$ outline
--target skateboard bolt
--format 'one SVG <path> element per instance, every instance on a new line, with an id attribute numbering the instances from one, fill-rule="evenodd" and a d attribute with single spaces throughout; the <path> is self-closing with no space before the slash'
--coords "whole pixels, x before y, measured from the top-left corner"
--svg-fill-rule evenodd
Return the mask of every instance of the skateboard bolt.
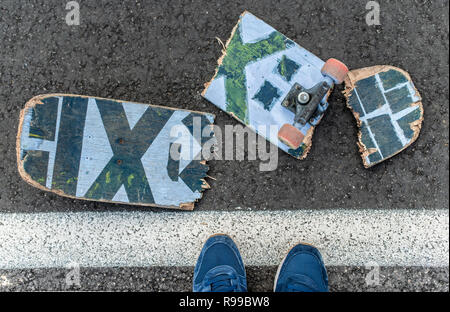
<path id="1" fill-rule="evenodd" d="M 120 159 L 118 159 L 117 162 L 118 165 L 121 165 L 122 164 L 122 160 Z"/>
<path id="2" fill-rule="evenodd" d="M 300 92 L 298 95 L 298 102 L 302 104 L 304 104 L 308 103 L 310 99 L 310 95 L 306 92 Z"/>
<path id="3" fill-rule="evenodd" d="M 120 143 L 118 144 L 123 144 L 124 143 L 124 139 L 122 138 L 120 138 L 118 142 Z"/>

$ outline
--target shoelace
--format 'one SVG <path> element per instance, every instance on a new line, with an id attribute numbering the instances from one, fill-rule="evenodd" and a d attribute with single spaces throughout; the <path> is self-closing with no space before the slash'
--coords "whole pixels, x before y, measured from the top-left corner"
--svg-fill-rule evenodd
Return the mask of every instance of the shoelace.
<path id="1" fill-rule="evenodd" d="M 212 279 L 210 284 L 211 286 L 211 290 L 214 292 L 220 291 L 221 292 L 232 292 L 237 289 L 238 282 L 236 277 L 226 274 L 219 274 Z"/>

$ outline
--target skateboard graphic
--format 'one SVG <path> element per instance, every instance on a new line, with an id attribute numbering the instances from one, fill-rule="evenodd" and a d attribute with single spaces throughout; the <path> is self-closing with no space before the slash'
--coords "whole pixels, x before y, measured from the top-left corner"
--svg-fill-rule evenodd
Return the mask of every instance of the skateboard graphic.
<path id="1" fill-rule="evenodd" d="M 344 64 L 334 59 L 323 61 L 250 13 L 244 12 L 232 32 L 212 80 L 206 84 L 202 95 L 212 103 L 261 135 L 284 151 L 297 158 L 304 159 L 311 147 L 314 129 L 319 123 L 328 107 L 327 99 L 335 83 L 342 83 L 348 71 Z M 270 135 L 268 127 L 276 127 L 276 135 Z"/>
<path id="2" fill-rule="evenodd" d="M 50 94 L 35 97 L 28 101 L 21 113 L 16 147 L 19 172 L 23 179 L 35 187 L 64 196 L 80 199 L 192 210 L 195 202 L 202 197 L 203 190 L 209 187 L 205 180 L 208 167 L 201 157 L 202 149 L 209 138 L 213 138 L 212 127 L 215 115 L 165 107 L 92 97 L 61 94 Z M 176 157 L 171 157 L 170 151 L 175 151 Z"/>
<path id="3" fill-rule="evenodd" d="M 347 99 L 347 105 L 352 111 L 360 128 L 358 136 L 358 143 L 364 166 L 368 168 L 385 160 L 399 153 L 408 147 L 418 138 L 423 120 L 423 107 L 420 94 L 414 85 L 408 73 L 401 69 L 391 66 L 381 65 L 350 71 L 345 80 L 346 89 L 344 93 Z"/>

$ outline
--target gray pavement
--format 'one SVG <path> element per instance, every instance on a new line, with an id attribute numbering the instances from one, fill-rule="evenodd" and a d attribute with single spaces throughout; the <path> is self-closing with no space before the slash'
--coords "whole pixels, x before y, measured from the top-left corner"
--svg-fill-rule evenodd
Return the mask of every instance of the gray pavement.
<path id="1" fill-rule="evenodd" d="M 140 267 L 114 268 L 85 268 L 81 267 L 79 284 L 66 284 L 66 278 L 71 270 L 63 268 L 47 269 L 0 270 L 0 291 L 44 291 L 48 290 L 63 291 L 151 291 L 166 292 L 173 291 L 186 292 L 192 290 L 193 267 L 152 267 L 144 268 Z M 417 267 L 379 267 L 380 276 L 378 284 L 368 284 L 366 280 L 371 270 L 363 266 L 327 266 L 330 291 L 337 292 L 416 292 L 421 291 L 448 292 L 448 268 L 436 267 L 431 268 Z M 250 266 L 246 268 L 249 292 L 273 292 L 273 284 L 277 269 L 277 266 Z"/>
<path id="2" fill-rule="evenodd" d="M 210 161 L 210 188 L 196 207 L 197 211 L 280 210 L 364 209 L 361 213 L 373 209 L 388 212 L 394 210 L 448 210 L 449 165 L 448 156 L 449 118 L 449 67 L 448 62 L 449 2 L 424 0 L 380 1 L 381 26 L 367 26 L 365 22 L 365 1 L 238 1 L 103 1 L 81 0 L 81 25 L 69 27 L 65 22 L 65 1 L 29 1 L 1 0 L 0 7 L 0 132 L 4 134 L 0 149 L 3 160 L 0 164 L 0 213 L 89 212 L 146 211 L 164 212 L 160 209 L 137 208 L 132 206 L 78 201 L 39 191 L 22 181 L 16 169 L 15 146 L 19 112 L 27 100 L 35 95 L 54 92 L 82 94 L 197 110 L 214 113 L 219 127 L 237 122 L 200 97 L 204 83 L 212 77 L 221 48 L 215 37 L 226 41 L 241 12 L 248 10 L 323 59 L 334 57 L 343 60 L 351 69 L 387 63 L 402 68 L 410 73 L 416 86 L 423 96 L 425 119 L 419 140 L 398 156 L 369 170 L 363 168 L 356 144 L 357 128 L 352 113 L 346 108 L 341 86 L 330 97 L 331 106 L 313 139 L 313 147 L 307 160 L 300 162 L 280 152 L 278 168 L 272 172 L 259 172 L 259 161 Z M 125 268 L 81 268 L 83 289 L 134 290 L 189 290 L 192 267 Z M 401 267 L 386 267 L 386 277 L 377 290 L 448 290 L 448 267 L 419 267 L 409 264 Z M 62 269 L 54 268 L 17 269 L 0 271 L 0 290 L 62 289 L 54 286 Z M 329 267 L 332 290 L 369 290 L 361 277 L 365 272 L 364 267 L 339 265 Z M 270 290 L 275 268 L 269 265 L 261 268 L 250 267 L 253 290 Z"/>

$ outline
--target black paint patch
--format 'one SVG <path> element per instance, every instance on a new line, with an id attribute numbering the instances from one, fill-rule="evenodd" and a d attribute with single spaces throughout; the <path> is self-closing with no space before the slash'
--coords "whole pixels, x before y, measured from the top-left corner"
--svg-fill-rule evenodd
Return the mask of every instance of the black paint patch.
<path id="1" fill-rule="evenodd" d="M 299 158 L 304 152 L 306 145 L 304 144 L 303 143 L 300 147 L 295 150 L 294 149 L 290 149 L 289 148 L 288 153 L 294 157 Z"/>
<path id="2" fill-rule="evenodd" d="M 383 106 L 385 102 L 383 95 L 380 89 L 377 85 L 376 78 L 372 76 L 365 79 L 358 81 L 356 85 L 356 89 L 365 111 L 367 115 L 368 114 Z"/>
<path id="3" fill-rule="evenodd" d="M 353 92 L 348 101 L 349 106 L 351 107 L 353 111 L 359 114 L 360 118 L 364 117 L 364 113 L 362 109 L 361 105 L 355 92 Z"/>
<path id="4" fill-rule="evenodd" d="M 111 200 L 123 184 L 130 202 L 154 203 L 154 200 L 141 160 L 140 160 L 173 113 L 173 111 L 161 108 L 149 107 L 131 130 L 123 107 L 120 102 L 96 99 L 98 108 L 114 155 L 85 195 L 89 198 Z"/>
<path id="5" fill-rule="evenodd" d="M 378 162 L 382 160 L 381 154 L 377 151 L 378 152 L 373 153 L 368 156 L 369 160 L 370 164 Z"/>
<path id="6" fill-rule="evenodd" d="M 378 74 L 383 84 L 384 91 L 392 88 L 396 86 L 401 83 L 405 83 L 409 80 L 402 73 L 396 70 L 395 70 L 390 69 L 392 70 L 390 70 L 386 72 L 382 72 Z"/>
<path id="7" fill-rule="evenodd" d="M 175 143 L 171 143 L 170 145 L 168 159 L 167 169 L 169 178 L 173 181 L 178 181 L 180 158 L 181 144 Z M 171 153 L 172 149 L 176 151 L 178 157 L 176 158 L 171 157 Z"/>
<path id="8" fill-rule="evenodd" d="M 390 91 L 385 93 L 386 98 L 390 105 L 390 107 L 393 113 L 396 113 L 401 111 L 409 107 L 410 107 L 413 102 L 413 100 L 407 87 L 405 85 L 404 87 Z"/>
<path id="9" fill-rule="evenodd" d="M 295 62 L 284 55 L 283 56 L 279 63 L 277 67 L 278 73 L 282 76 L 288 81 L 290 81 L 292 77 L 297 71 L 301 66 Z"/>
<path id="10" fill-rule="evenodd" d="M 213 135 L 212 131 L 209 133 L 204 137 L 203 136 L 203 129 L 206 127 L 211 125 L 211 123 L 205 116 L 200 114 L 190 113 L 189 115 L 185 117 L 182 121 L 185 126 L 187 127 L 191 134 L 197 141 L 202 147 L 204 143 L 205 142 L 209 140 L 209 139 L 213 137 Z M 194 126 L 198 127 L 200 128 L 196 130 L 195 136 L 194 135 Z"/>
<path id="11" fill-rule="evenodd" d="M 55 139 L 56 125 L 57 120 L 58 104 L 59 99 L 55 97 L 47 98 L 42 100 L 43 104 L 36 104 L 32 109 L 32 119 L 30 125 L 29 137 L 52 141 L 56 140 Z"/>
<path id="12" fill-rule="evenodd" d="M 361 128 L 361 140 L 367 149 L 376 148 L 376 147 L 371 137 L 370 136 L 369 131 L 365 122 L 363 122 Z"/>
<path id="13" fill-rule="evenodd" d="M 376 146 L 371 137 L 369 133 L 369 131 L 365 122 L 363 122 L 361 128 L 361 141 L 367 149 L 376 149 Z M 369 162 L 372 163 L 382 160 L 381 154 L 377 151 L 368 156 Z"/>
<path id="14" fill-rule="evenodd" d="M 179 176 L 184 182 L 193 192 L 197 191 L 201 192 L 203 183 L 202 179 L 205 177 L 209 167 L 200 163 L 199 161 L 194 160 L 181 172 Z"/>
<path id="15" fill-rule="evenodd" d="M 44 186 L 46 185 L 48 166 L 49 152 L 43 151 L 24 151 L 24 158 L 23 167 L 25 171 L 31 178 L 33 180 Z"/>
<path id="16" fill-rule="evenodd" d="M 277 100 L 280 96 L 279 92 L 278 94 L 278 89 L 271 84 L 271 83 L 266 80 L 263 85 L 257 93 L 253 98 L 254 99 L 259 101 L 263 106 L 265 110 L 270 111 L 274 105 L 276 98 Z"/>
<path id="17" fill-rule="evenodd" d="M 79 97 L 64 97 L 62 105 L 62 110 L 60 120 L 60 124 L 53 175 L 52 182 L 52 189 L 58 189 L 69 195 L 75 195 L 82 147 L 83 135 L 88 99 Z"/>
<path id="18" fill-rule="evenodd" d="M 414 137 L 414 132 L 411 128 L 410 123 L 411 123 L 420 119 L 421 117 L 421 111 L 418 106 L 415 110 L 398 120 L 397 121 L 397 122 L 402 129 L 406 138 L 410 140 Z"/>
<path id="19" fill-rule="evenodd" d="M 393 126 L 390 119 L 389 115 L 382 115 L 369 120 L 368 121 L 369 125 L 379 148 L 384 158 L 386 158 L 396 153 L 403 148 L 403 146 L 399 139 Z"/>

